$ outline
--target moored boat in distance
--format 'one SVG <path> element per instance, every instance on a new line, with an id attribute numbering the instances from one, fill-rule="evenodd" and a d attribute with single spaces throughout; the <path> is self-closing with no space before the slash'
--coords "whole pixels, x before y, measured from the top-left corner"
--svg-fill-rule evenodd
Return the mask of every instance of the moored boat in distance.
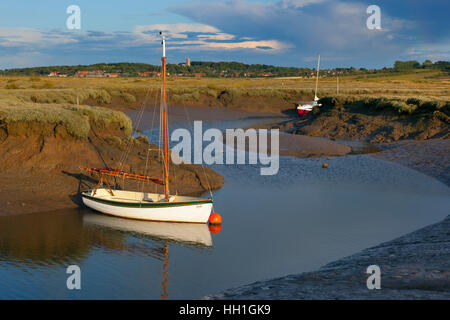
<path id="1" fill-rule="evenodd" d="M 309 103 L 304 105 L 298 104 L 297 108 L 297 114 L 301 117 L 305 116 L 306 115 L 310 112 L 316 107 L 320 107 L 322 105 L 318 103 L 319 99 L 317 96 L 318 84 L 319 73 L 320 65 L 320 53 L 318 56 L 318 64 L 317 69 L 316 80 L 315 93 L 314 100 Z"/>
<path id="2" fill-rule="evenodd" d="M 297 114 L 302 117 L 306 115 L 314 109 L 314 107 L 318 107 L 322 105 L 318 103 L 319 99 L 316 95 L 315 98 L 315 99 L 308 104 L 304 105 L 299 104 L 297 107 Z"/>

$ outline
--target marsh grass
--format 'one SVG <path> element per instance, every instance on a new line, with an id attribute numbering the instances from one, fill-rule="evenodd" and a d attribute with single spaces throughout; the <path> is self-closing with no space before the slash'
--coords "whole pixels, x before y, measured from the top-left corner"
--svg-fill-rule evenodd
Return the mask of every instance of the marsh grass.
<path id="1" fill-rule="evenodd" d="M 129 93 L 122 91 L 120 92 L 120 96 L 125 102 L 129 103 L 133 103 L 136 102 L 136 97 L 133 95 Z"/>
<path id="2" fill-rule="evenodd" d="M 148 89 L 155 98 L 160 94 L 161 78 L 61 78 L 35 77 L 0 77 L 0 121 L 32 121 L 63 124 L 71 135 L 81 138 L 86 138 L 89 132 L 91 123 L 97 121 L 107 125 L 116 121 L 129 136 L 131 129 L 131 120 L 122 113 L 99 107 L 86 105 L 109 106 L 114 98 L 119 98 L 126 103 L 134 103 L 143 98 Z M 448 119 L 449 111 L 450 78 L 424 72 L 419 74 L 369 77 L 362 79 L 355 77 L 340 77 L 339 94 L 336 94 L 336 78 L 320 78 L 318 95 L 325 104 L 336 105 L 360 105 L 374 111 L 390 110 L 402 114 L 432 113 L 441 119 Z M 237 102 L 240 97 L 254 97 L 273 98 L 274 104 L 279 100 L 286 103 L 310 100 L 314 95 L 315 79 L 281 78 L 231 79 L 221 78 L 169 78 L 167 84 L 169 101 L 175 103 L 189 101 L 196 102 L 204 98 L 221 100 L 226 103 Z"/>
<path id="3" fill-rule="evenodd" d="M 20 87 L 15 83 L 11 83 L 4 86 L 6 87 L 4 88 L 9 89 L 19 89 Z"/>
<path id="4" fill-rule="evenodd" d="M 105 89 L 100 88 L 98 89 L 85 88 L 71 89 L 52 89 L 42 90 L 31 87 L 27 89 L 19 88 L 22 90 L 16 90 L 11 93 L 9 93 L 5 96 L 16 98 L 23 102 L 46 103 L 63 103 L 76 104 L 78 99 L 79 103 L 82 103 L 88 99 L 92 99 L 99 104 L 110 104 L 112 98 L 109 92 Z"/>
<path id="5" fill-rule="evenodd" d="M 84 105 L 66 105 L 54 103 L 41 103 L 25 102 L 18 99 L 9 98 L 7 99 L 2 98 L 0 101 L 0 122 L 8 124 L 13 122 L 40 123 L 64 126 L 69 134 L 76 138 L 85 139 L 88 137 L 91 128 L 91 124 L 96 124 L 104 126 L 108 126 L 113 123 L 117 123 L 119 127 L 123 130 L 126 136 L 130 136 L 132 128 L 131 121 L 124 113 L 104 108 Z"/>
<path id="6" fill-rule="evenodd" d="M 200 95 L 217 96 L 225 90 L 234 92 L 234 97 L 247 96 L 278 97 L 282 99 L 289 98 L 285 95 L 312 96 L 315 85 L 315 78 L 255 78 L 249 79 L 235 78 L 169 78 L 167 82 L 168 93 L 179 96 L 186 93 L 192 94 L 197 91 Z M 426 70 L 420 73 L 380 74 L 367 75 L 366 79 L 358 75 L 339 77 L 339 93 L 346 95 L 364 95 L 373 97 L 384 96 L 425 97 L 448 97 L 450 92 L 450 78 L 433 71 Z M 144 92 L 149 88 L 159 90 L 161 86 L 161 78 L 73 78 L 22 77 L 0 77 L 0 89 L 9 83 L 16 83 L 18 87 L 24 89 L 51 90 L 55 92 L 59 90 L 79 90 L 85 92 L 86 90 L 105 91 L 99 99 L 99 103 L 108 103 L 109 99 L 106 95 L 119 96 L 124 92 L 134 95 L 138 92 Z M 320 77 L 318 97 L 328 96 L 336 94 L 336 77 Z M 184 98 L 197 99 L 195 94 Z"/>
<path id="7" fill-rule="evenodd" d="M 431 100 L 424 98 L 418 98 L 412 97 L 413 98 L 398 97 L 376 97 L 378 98 L 350 95 L 337 95 L 333 96 L 329 96 L 325 97 L 320 100 L 324 105 L 338 106 L 353 105 L 358 105 L 373 109 L 374 110 L 390 110 L 402 114 L 426 113 L 433 112 L 439 112 L 448 115 L 450 111 L 450 102 L 447 100 L 441 100 L 437 99 Z"/>

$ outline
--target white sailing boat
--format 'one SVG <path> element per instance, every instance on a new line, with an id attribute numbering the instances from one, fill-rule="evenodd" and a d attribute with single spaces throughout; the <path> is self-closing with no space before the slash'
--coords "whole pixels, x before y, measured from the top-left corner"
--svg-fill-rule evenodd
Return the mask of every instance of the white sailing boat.
<path id="1" fill-rule="evenodd" d="M 97 211 L 111 215 L 126 218 L 145 220 L 169 222 L 179 222 L 206 223 L 210 216 L 213 203 L 212 197 L 207 199 L 203 198 L 174 195 L 169 195 L 168 139 L 167 116 L 166 89 L 166 66 L 165 47 L 166 39 L 162 35 L 162 86 L 163 91 L 162 102 L 164 145 L 164 178 L 160 179 L 146 176 L 129 173 L 119 170 L 107 168 L 91 168 L 79 167 L 89 172 L 94 172 L 99 174 L 100 178 L 96 188 L 82 193 L 82 200 L 85 205 Z M 164 194 L 139 192 L 122 190 L 112 190 L 104 176 L 111 176 L 148 182 L 158 183 L 164 186 Z M 107 188 L 101 188 L 104 181 Z"/>
<path id="2" fill-rule="evenodd" d="M 299 116 L 303 117 L 314 109 L 314 107 L 319 107 L 322 105 L 318 103 L 319 99 L 317 96 L 318 84 L 319 73 L 320 65 L 320 53 L 318 56 L 318 61 L 316 78 L 315 95 L 314 100 L 307 104 L 303 105 L 299 104 L 297 107 L 297 112 Z"/>

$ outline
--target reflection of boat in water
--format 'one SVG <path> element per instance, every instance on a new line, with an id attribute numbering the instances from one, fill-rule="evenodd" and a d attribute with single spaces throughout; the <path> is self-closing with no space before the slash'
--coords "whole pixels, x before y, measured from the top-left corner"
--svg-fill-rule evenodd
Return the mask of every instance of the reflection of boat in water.
<path id="1" fill-rule="evenodd" d="M 159 222 L 135 220 L 126 219 L 103 215 L 92 213 L 87 213 L 83 215 L 83 222 L 87 224 L 100 226 L 128 232 L 133 232 L 164 240 L 168 240 L 178 242 L 182 242 L 187 244 L 207 246 L 212 246 L 212 241 L 211 234 L 206 224 L 184 223 L 177 223 Z"/>
<path id="2" fill-rule="evenodd" d="M 162 300 L 168 298 L 168 291 L 167 286 L 169 282 L 168 274 L 169 260 L 169 241 L 180 242 L 195 246 L 212 247 L 212 241 L 211 234 L 206 224 L 155 222 L 151 221 L 133 220 L 126 219 L 91 213 L 87 213 L 83 215 L 83 223 L 89 225 L 104 227 L 116 230 L 141 234 L 164 241 L 164 247 L 159 249 L 151 248 L 153 249 L 146 248 L 145 253 L 163 262 L 163 279 L 161 283 L 163 291 L 161 295 Z"/>
<path id="3" fill-rule="evenodd" d="M 117 269 L 117 265 L 111 265 L 108 261 L 126 260 L 128 256 L 141 263 L 148 264 L 150 270 L 156 265 L 161 271 L 154 274 L 145 272 L 144 276 L 155 278 L 151 281 L 159 280 L 160 286 L 154 286 L 152 290 L 160 290 L 162 298 L 168 298 L 169 280 L 169 258 L 170 244 L 175 245 L 179 251 L 184 251 L 189 248 L 197 252 L 210 252 L 212 248 L 212 236 L 206 224 L 172 223 L 165 223 L 123 219 L 94 213 L 90 210 L 79 210 L 65 209 L 59 211 L 0 217 L 0 274 L 10 274 L 10 270 L 18 270 L 5 284 L 4 293 L 10 284 L 21 297 L 28 293 L 28 289 L 30 285 L 24 277 L 34 279 L 44 279 L 70 265 L 76 264 L 82 268 L 90 258 L 103 270 Z M 45 286 L 44 291 L 50 294 L 52 290 Z M 120 276 L 122 280 L 131 273 L 125 273 Z M 98 261 L 104 257 L 110 257 L 105 261 Z M 127 292 L 125 288 L 121 296 Z M 57 298 L 62 296 L 56 292 Z M 31 295 L 36 291 L 30 290 Z M 53 286 L 51 280 L 48 285 Z M 87 276 L 92 280 L 92 276 Z"/>

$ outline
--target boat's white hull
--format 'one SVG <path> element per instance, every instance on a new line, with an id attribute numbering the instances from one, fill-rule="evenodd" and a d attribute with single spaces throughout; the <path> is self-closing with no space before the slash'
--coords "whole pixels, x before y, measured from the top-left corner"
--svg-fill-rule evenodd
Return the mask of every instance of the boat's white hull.
<path id="1" fill-rule="evenodd" d="M 188 197 L 178 197 L 181 199 L 168 202 L 163 202 L 144 200 L 141 201 L 131 198 L 137 196 L 149 199 L 148 194 L 136 192 L 135 193 L 124 191 L 113 191 L 119 194 L 119 196 L 108 196 L 107 191 L 103 189 L 98 189 L 96 196 L 90 192 L 82 193 L 83 203 L 90 208 L 109 215 L 125 218 L 154 221 L 173 222 L 207 223 L 209 217 L 212 209 L 212 201 L 208 199 L 199 199 Z M 133 196 L 126 199 L 120 198 L 120 193 Z"/>
<path id="2" fill-rule="evenodd" d="M 297 111 L 298 115 L 303 117 L 304 116 L 310 112 L 316 107 L 318 107 L 323 106 L 317 102 L 319 100 L 315 100 L 310 103 L 311 104 L 301 105 L 299 104 L 297 107 Z"/>

